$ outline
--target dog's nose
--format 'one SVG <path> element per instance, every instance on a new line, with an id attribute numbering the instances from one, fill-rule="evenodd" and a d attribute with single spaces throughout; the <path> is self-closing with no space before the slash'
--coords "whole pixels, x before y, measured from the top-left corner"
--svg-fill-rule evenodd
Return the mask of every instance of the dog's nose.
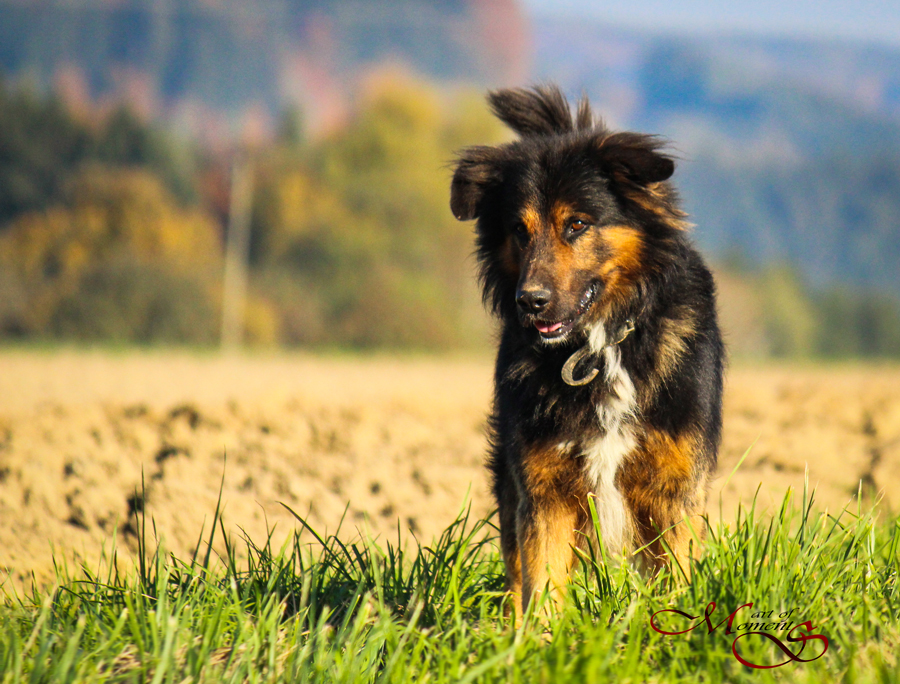
<path id="1" fill-rule="evenodd" d="M 551 298 L 551 292 L 542 288 L 534 288 L 536 289 L 520 290 L 517 294 L 516 301 L 519 307 L 526 313 L 536 314 L 541 312 L 547 308 Z"/>

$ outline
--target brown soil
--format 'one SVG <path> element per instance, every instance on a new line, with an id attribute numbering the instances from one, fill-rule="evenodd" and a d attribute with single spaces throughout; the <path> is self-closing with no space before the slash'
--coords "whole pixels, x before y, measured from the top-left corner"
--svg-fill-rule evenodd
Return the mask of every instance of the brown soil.
<path id="1" fill-rule="evenodd" d="M 74 568 L 82 560 L 94 569 L 116 539 L 120 561 L 134 553 L 139 510 L 144 509 L 167 548 L 181 558 L 188 557 L 205 525 L 207 533 L 221 485 L 226 530 L 236 538 L 244 534 L 260 544 L 274 527 L 277 544 L 299 527 L 286 505 L 321 532 L 334 532 L 343 518 L 342 536 L 352 537 L 357 529 L 394 541 L 398 530 L 430 542 L 470 501 L 474 515 L 484 516 L 491 507 L 483 461 L 485 416 L 490 396 L 490 362 L 482 360 L 277 356 L 225 357 L 170 353 L 133 353 L 8 351 L 0 353 L 0 577 L 9 589 L 52 578 L 53 556 Z M 758 505 L 771 509 L 779 504 L 789 486 L 801 493 L 806 469 L 820 505 L 835 511 L 853 500 L 860 486 L 867 498 L 883 492 L 882 510 L 898 510 L 900 494 L 900 368 L 894 367 L 738 367 L 730 370 L 727 387 L 725 433 L 718 477 L 710 491 L 710 516 L 732 518 L 739 502 L 749 503 L 759 487 Z M 743 453 L 753 445 L 744 463 L 723 489 L 726 480 Z"/>

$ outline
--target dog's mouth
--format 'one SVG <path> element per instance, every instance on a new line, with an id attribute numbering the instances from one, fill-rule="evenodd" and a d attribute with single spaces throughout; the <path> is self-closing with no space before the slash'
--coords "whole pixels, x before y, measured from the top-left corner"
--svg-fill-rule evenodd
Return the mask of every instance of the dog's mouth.
<path id="1" fill-rule="evenodd" d="M 563 338 L 576 327 L 582 316 L 586 313 L 593 303 L 599 288 L 597 282 L 593 282 L 582 296 L 576 309 L 573 315 L 566 319 L 551 321 L 539 319 L 534 319 L 533 324 L 541 336 L 545 340 L 558 340 Z"/>

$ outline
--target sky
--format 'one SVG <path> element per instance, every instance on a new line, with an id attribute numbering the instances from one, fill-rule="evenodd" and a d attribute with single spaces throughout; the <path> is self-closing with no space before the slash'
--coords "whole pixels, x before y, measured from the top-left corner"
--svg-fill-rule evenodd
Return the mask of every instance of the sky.
<path id="1" fill-rule="evenodd" d="M 613 23 L 647 29 L 686 32 L 745 32 L 819 38 L 842 38 L 900 46 L 900 0 L 745 0 L 741 3 L 730 0 L 615 0 L 525 0 L 525 4 L 536 14 L 592 17 Z"/>

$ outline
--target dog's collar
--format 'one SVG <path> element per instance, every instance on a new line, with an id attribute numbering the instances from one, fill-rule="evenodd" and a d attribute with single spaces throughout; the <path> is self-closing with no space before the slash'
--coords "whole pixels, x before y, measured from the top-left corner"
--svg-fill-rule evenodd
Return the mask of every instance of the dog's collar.
<path id="1" fill-rule="evenodd" d="M 565 363 L 561 372 L 561 376 L 564 382 L 571 386 L 582 386 L 588 384 L 598 375 L 599 371 L 596 367 L 592 367 L 583 377 L 575 379 L 574 375 L 574 371 L 576 367 L 583 358 L 591 353 L 590 344 L 586 344 L 574 352 Z M 628 318 L 620 330 L 614 341 L 606 345 L 604 349 L 618 345 L 624 341 L 635 329 L 635 322 L 633 318 Z"/>

